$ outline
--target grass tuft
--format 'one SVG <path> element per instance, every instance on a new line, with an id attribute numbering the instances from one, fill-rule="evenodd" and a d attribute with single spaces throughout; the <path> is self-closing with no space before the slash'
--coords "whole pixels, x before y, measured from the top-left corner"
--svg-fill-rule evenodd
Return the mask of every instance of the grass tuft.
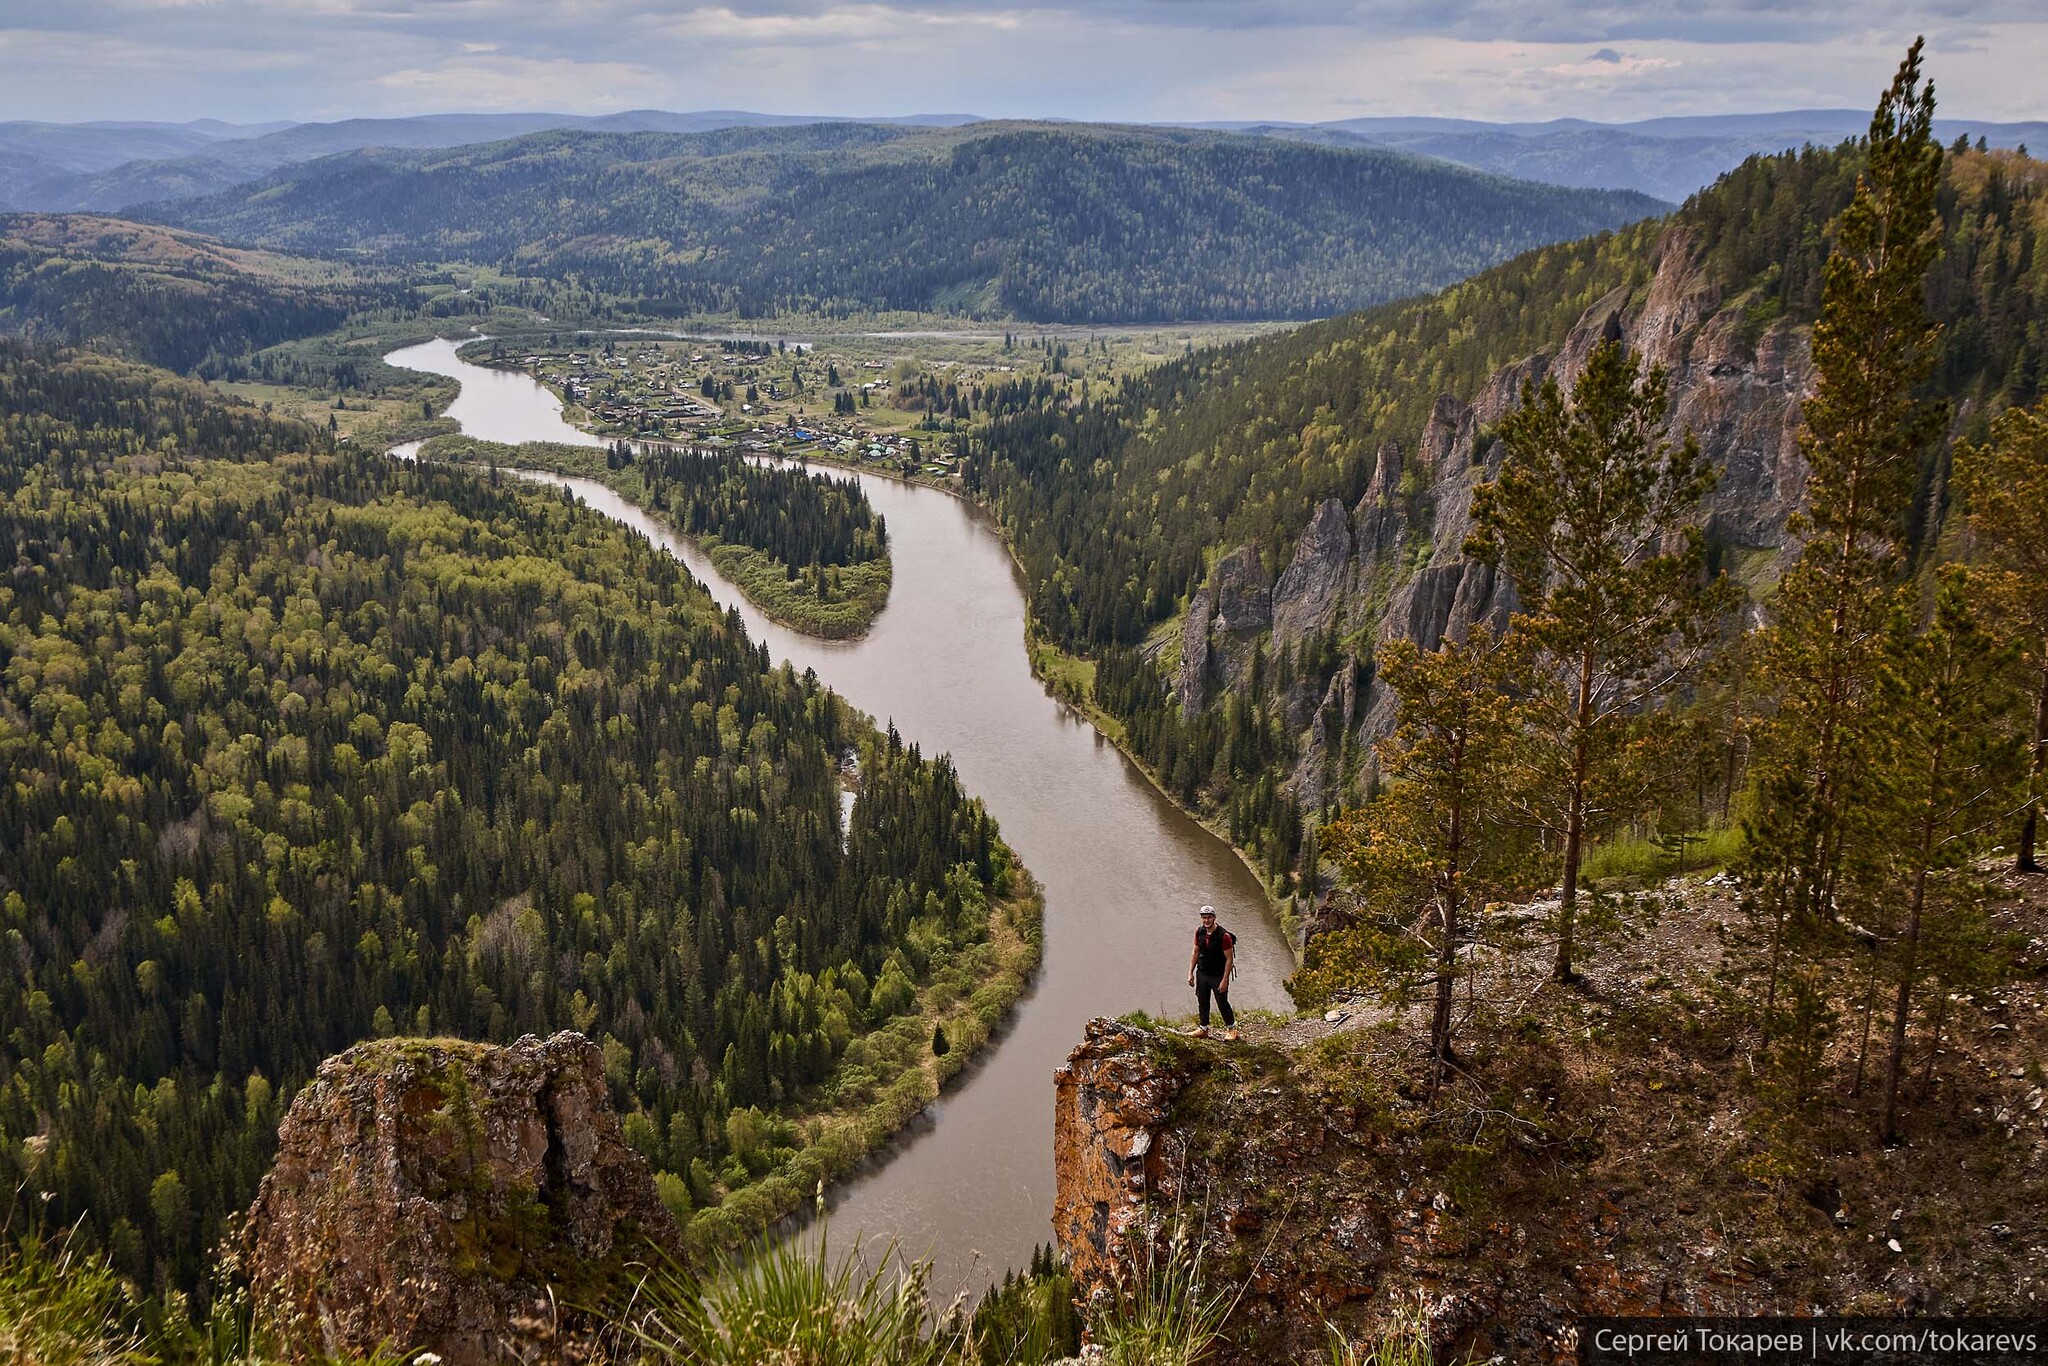
<path id="1" fill-rule="evenodd" d="M 656 1266 L 644 1277 L 622 1315 L 624 1329 L 639 1345 L 644 1363 L 688 1363 L 693 1366 L 935 1366 L 954 1358 L 965 1337 L 957 1314 L 934 1318 L 928 1297 L 929 1262 L 902 1263 L 893 1242 L 878 1257 L 864 1257 L 860 1244 L 835 1261 L 822 1237 L 815 1252 L 794 1241 L 760 1243 L 744 1258 L 726 1260 L 718 1273 L 706 1280 L 676 1262 Z"/>
<path id="2" fill-rule="evenodd" d="M 1402 1307 L 1374 1341 L 1357 1343 L 1350 1342 L 1335 1325 L 1329 1325 L 1329 1366 L 1433 1366 L 1434 1358 L 1427 1313 L 1418 1301 Z"/>
<path id="3" fill-rule="evenodd" d="M 75 1228 L 48 1242 L 34 1235 L 0 1253 L 0 1361 L 30 1363 L 34 1366 L 142 1366 L 153 1361 L 137 1321 L 137 1307 L 128 1288 L 103 1259 L 75 1246 Z"/>
<path id="4" fill-rule="evenodd" d="M 1139 1247 L 1135 1277 L 1100 1304 L 1090 1321 L 1090 1334 L 1101 1349 L 1104 1366 L 1193 1366 L 1208 1359 L 1219 1341 L 1221 1329 L 1238 1297 L 1213 1284 L 1207 1276 L 1206 1248 L 1192 1244 L 1187 1220 L 1178 1218 L 1163 1250 L 1148 1239 Z"/>
<path id="5" fill-rule="evenodd" d="M 1590 848 L 1581 865 L 1582 880 L 1590 884 L 1614 882 L 1648 883 L 1683 873 L 1689 875 L 1716 871 L 1730 865 L 1743 846 L 1740 826 L 1715 823 L 1686 837 L 1681 855 L 1676 842 L 1665 842 L 1634 831 L 1621 833 Z"/>

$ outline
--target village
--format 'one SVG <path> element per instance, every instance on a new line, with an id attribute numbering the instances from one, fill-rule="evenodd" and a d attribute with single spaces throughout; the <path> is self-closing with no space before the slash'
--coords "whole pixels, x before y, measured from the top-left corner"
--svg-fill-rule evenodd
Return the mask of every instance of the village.
<path id="1" fill-rule="evenodd" d="M 961 433 L 1003 385 L 1015 385 L 1021 373 L 1040 371 L 1049 352 L 967 359 L 879 355 L 859 346 L 751 339 L 679 340 L 583 335 L 532 346 L 533 338 L 492 342 L 487 364 L 522 370 L 563 397 L 567 416 L 596 435 L 640 442 L 672 442 L 877 467 L 902 476 L 944 481 L 959 477 Z"/>
<path id="2" fill-rule="evenodd" d="M 825 333 L 802 337 L 680 336 L 585 331 L 510 333 L 465 347 L 465 360 L 523 371 L 562 397 L 567 418 L 598 436 L 638 442 L 670 442 L 822 460 L 936 482 L 953 482 L 961 475 L 964 433 L 981 420 L 1057 396 L 1076 402 L 1185 352 L 1197 338 L 1192 331 L 1173 331 Z"/>

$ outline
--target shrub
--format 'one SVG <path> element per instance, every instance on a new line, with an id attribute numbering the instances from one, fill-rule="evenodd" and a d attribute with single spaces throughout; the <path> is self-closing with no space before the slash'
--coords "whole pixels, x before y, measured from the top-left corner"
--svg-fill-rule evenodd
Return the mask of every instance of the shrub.
<path id="1" fill-rule="evenodd" d="M 0 1254 L 0 1361 L 33 1363 L 37 1366 L 143 1366 L 156 1360 L 146 1348 L 131 1294 L 101 1256 L 76 1248 L 71 1230 L 51 1242 L 32 1235 Z"/>

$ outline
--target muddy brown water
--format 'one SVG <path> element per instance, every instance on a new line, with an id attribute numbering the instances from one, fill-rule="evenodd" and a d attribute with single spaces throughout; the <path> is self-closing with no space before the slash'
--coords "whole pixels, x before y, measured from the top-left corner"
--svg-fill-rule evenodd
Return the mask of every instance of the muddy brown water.
<path id="1" fill-rule="evenodd" d="M 905 1252 L 934 1259 L 933 1284 L 941 1298 L 1022 1265 L 1051 1232 L 1053 1075 L 1092 1017 L 1142 1010 L 1179 1015 L 1194 1009 L 1185 976 L 1197 906 L 1211 902 L 1240 941 L 1233 1002 L 1241 1008 L 1291 1009 L 1282 984 L 1293 959 L 1255 879 L 1226 844 L 1163 798 L 1115 746 L 1049 695 L 1031 673 L 1024 644 L 1025 592 L 1014 563 L 986 519 L 964 502 L 939 491 L 862 473 L 859 482 L 888 525 L 895 573 L 891 600 L 866 638 L 851 642 L 820 641 L 767 621 L 697 552 L 602 484 L 546 477 L 680 557 L 722 606 L 738 606 L 750 632 L 798 669 L 811 668 L 842 696 L 932 753 L 949 752 L 968 791 L 981 797 L 1045 893 L 1045 953 L 1038 979 L 996 1041 L 893 1146 L 830 1195 L 832 1243 L 897 1239 Z M 563 421 L 555 396 L 526 377 L 460 362 L 450 341 L 394 351 L 390 363 L 457 378 L 464 387 L 450 412 L 470 435 L 500 441 L 543 440 L 598 444 Z"/>

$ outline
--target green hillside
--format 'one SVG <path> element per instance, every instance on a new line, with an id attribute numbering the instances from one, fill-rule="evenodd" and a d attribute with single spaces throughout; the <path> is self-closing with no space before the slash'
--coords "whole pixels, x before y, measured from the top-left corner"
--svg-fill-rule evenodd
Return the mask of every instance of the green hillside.
<path id="1" fill-rule="evenodd" d="M 945 1027 L 969 1048 L 1014 996 L 1036 927 L 994 900 L 1013 880 L 1009 856 L 949 765 L 877 732 L 815 680 L 775 666 L 670 555 L 555 491 L 521 481 L 329 448 L 325 435 L 127 362 L 0 344 L 0 557 L 25 568 L 0 595 L 0 945 L 0 1173 L 14 1228 L 81 1226 L 141 1286 L 200 1289 L 210 1252 L 269 1164 L 283 1107 L 324 1057 L 368 1036 L 445 1033 L 491 1042 L 573 1028 L 601 1043 L 628 1140 L 658 1168 L 664 1200 L 714 1240 L 781 1214 L 930 1098 L 926 983 L 947 981 Z M 858 754 L 862 793 L 842 822 L 842 767 Z"/>
<path id="2" fill-rule="evenodd" d="M 1295 855 L 1296 816 L 1277 786 L 1301 750 L 1281 695 L 1298 690 L 1318 696 L 1351 649 L 1368 661 L 1380 623 L 1358 602 L 1341 631 L 1264 672 L 1264 696 L 1215 698 L 1201 716 L 1181 719 L 1169 694 L 1170 675 L 1134 649 L 1182 611 L 1220 553 L 1254 545 L 1270 574 L 1287 565 L 1304 528 L 1323 499 L 1357 505 L 1388 442 L 1413 453 L 1442 396 L 1468 401 L 1503 367 L 1559 347 L 1592 304 L 1620 290 L 1625 309 L 1641 306 L 1663 244 L 1679 232 L 1686 264 L 1708 282 L 1715 313 L 1736 318 L 1738 345 L 1751 347 L 1776 323 L 1800 335 L 1817 311 L 1828 224 L 1849 200 L 1862 158 L 1853 146 L 1750 161 L 1668 218 L 1534 251 L 1428 298 L 1394 304 L 1181 360 L 1088 404 L 1045 403 L 995 421 L 975 443 L 969 482 L 999 510 L 1029 577 L 1035 619 L 1063 647 L 1102 658 L 1096 701 L 1127 726 L 1133 742 L 1185 801 L 1232 810 L 1235 834 L 1264 842 L 1283 865 Z M 1952 155 L 1941 202 L 1946 246 L 1928 286 L 1933 314 L 1944 325 L 1936 384 L 1975 432 L 2001 407 L 2032 402 L 2048 383 L 2048 166 L 2008 153 Z M 1403 488 L 1410 568 L 1429 554 L 1429 474 L 1409 467 Z M 1939 453 L 1923 473 L 1923 513 L 1941 511 Z"/>
<path id="3" fill-rule="evenodd" d="M 496 263 L 523 273 L 577 274 L 654 312 L 936 310 L 1070 322 L 1314 317 L 1439 287 L 1533 246 L 1631 222 L 1662 207 L 1641 194 L 1539 187 L 1375 149 L 1333 149 L 1237 135 L 1113 127 L 998 123 L 928 131 L 855 124 L 732 130 L 692 135 L 555 132 L 438 152 L 366 151 L 325 158 L 221 194 L 152 206 L 145 214 L 227 237 L 297 251 Z"/>
<path id="4" fill-rule="evenodd" d="M 331 329 L 352 313 L 383 306 L 416 307 L 411 291 L 393 282 L 360 276 L 350 268 L 265 252 L 234 249 L 192 233 L 94 215 L 0 215 L 0 333 L 26 334 L 43 341 L 89 347 L 180 371 L 219 370 L 229 361 L 266 346 Z"/>

